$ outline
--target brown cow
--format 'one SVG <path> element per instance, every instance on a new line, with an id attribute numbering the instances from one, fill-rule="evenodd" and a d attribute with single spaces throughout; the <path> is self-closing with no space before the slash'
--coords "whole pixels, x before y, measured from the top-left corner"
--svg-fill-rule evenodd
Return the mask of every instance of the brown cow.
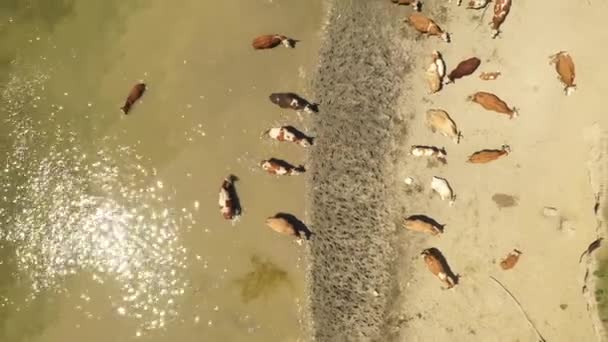
<path id="1" fill-rule="evenodd" d="M 126 100 L 124 105 L 121 109 L 125 115 L 128 114 L 132 106 L 144 93 L 146 89 L 146 84 L 144 83 L 139 83 L 135 85 L 134 85 L 131 90 Z"/>
<path id="2" fill-rule="evenodd" d="M 411 5 L 414 10 L 419 12 L 421 9 L 421 5 L 422 5 L 421 1 L 417 0 L 391 0 L 393 4 L 394 3 L 400 5 Z"/>
<path id="3" fill-rule="evenodd" d="M 460 62 L 455 69 L 454 69 L 448 74 L 446 84 L 453 83 L 457 79 L 470 75 L 475 72 L 475 71 L 479 66 L 481 62 L 479 58 L 473 57 Z"/>
<path id="4" fill-rule="evenodd" d="M 292 126 L 283 126 L 281 127 L 275 127 L 271 128 L 263 133 L 264 136 L 267 136 L 275 140 L 283 142 L 284 141 L 293 142 L 301 146 L 306 147 L 313 145 L 313 138 L 308 136 L 294 127 Z"/>
<path id="5" fill-rule="evenodd" d="M 450 137 L 457 145 L 462 136 L 461 132 L 457 128 L 455 123 L 446 111 L 439 109 L 429 109 L 426 114 L 427 125 L 433 133 L 437 132 L 447 137 Z"/>
<path id="6" fill-rule="evenodd" d="M 498 36 L 500 27 L 506 18 L 510 10 L 512 2 L 511 0 L 496 0 L 494 8 L 494 13 L 491 24 L 491 34 L 492 38 L 496 38 Z"/>
<path id="7" fill-rule="evenodd" d="M 443 77 L 445 76 L 445 64 L 440 53 L 438 51 L 434 50 L 432 54 L 432 62 L 429 66 L 426 71 L 426 77 L 429 88 L 429 93 L 432 94 L 437 92 L 441 90 Z"/>
<path id="8" fill-rule="evenodd" d="M 435 248 L 430 248 L 422 251 L 421 255 L 423 256 L 424 260 L 429 271 L 437 277 L 446 285 L 445 289 L 449 289 L 454 287 L 458 282 L 458 276 L 453 274 L 448 265 L 447 262 L 441 252 Z"/>
<path id="9" fill-rule="evenodd" d="M 405 21 L 413 27 L 420 33 L 425 33 L 429 35 L 436 36 L 449 43 L 450 42 L 450 38 L 448 33 L 443 31 L 433 20 L 418 12 L 413 12 Z"/>
<path id="10" fill-rule="evenodd" d="M 299 242 L 303 236 L 308 241 L 313 234 L 304 223 L 303 223 L 293 215 L 284 213 L 278 213 L 272 217 L 268 217 L 265 222 L 267 226 L 276 232 L 285 235 L 297 237 Z"/>
<path id="11" fill-rule="evenodd" d="M 501 72 L 500 71 L 496 71 L 494 72 L 482 72 L 479 76 L 480 79 L 483 80 L 496 80 L 501 74 Z"/>
<path id="12" fill-rule="evenodd" d="M 237 176 L 231 175 L 229 177 L 225 178 L 221 186 L 219 193 L 219 203 L 220 211 L 225 220 L 235 220 L 239 218 L 241 213 L 241 209 L 240 205 L 234 184 L 234 182 L 238 180 Z"/>
<path id="13" fill-rule="evenodd" d="M 517 263 L 519 258 L 522 253 L 522 252 L 516 249 L 515 249 L 509 253 L 506 258 L 501 261 L 500 263 L 500 267 L 504 270 L 508 270 L 513 268 Z"/>
<path id="14" fill-rule="evenodd" d="M 435 236 L 442 233 L 445 225 L 441 225 L 431 218 L 423 215 L 414 215 L 405 219 L 404 223 L 404 227 L 409 230 L 426 233 Z"/>
<path id="15" fill-rule="evenodd" d="M 468 159 L 468 163 L 487 163 L 497 159 L 504 155 L 508 155 L 511 151 L 510 147 L 508 145 L 504 145 L 499 149 L 486 149 L 473 153 Z"/>
<path id="16" fill-rule="evenodd" d="M 556 70 L 558 74 L 558 78 L 565 86 L 564 91 L 566 95 L 569 95 L 576 90 L 576 84 L 574 83 L 575 77 L 575 66 L 571 57 L 567 51 L 561 51 L 549 57 L 551 59 L 550 64 L 555 64 Z"/>
<path id="17" fill-rule="evenodd" d="M 469 9 L 482 9 L 486 7 L 489 4 L 490 0 L 470 0 L 468 3 L 466 8 Z"/>
<path id="18" fill-rule="evenodd" d="M 480 104 L 484 109 L 496 112 L 507 115 L 510 119 L 517 118 L 519 114 L 515 107 L 511 108 L 502 100 L 497 96 L 491 93 L 480 91 L 474 94 L 467 97 L 467 100 Z"/>
<path id="19" fill-rule="evenodd" d="M 305 172 L 305 168 L 301 165 L 296 167 L 292 165 L 285 161 L 276 158 L 272 158 L 267 160 L 263 160 L 260 164 L 261 167 L 270 174 L 275 175 L 297 175 Z"/>
<path id="20" fill-rule="evenodd" d="M 271 49 L 281 44 L 288 48 L 294 48 L 297 41 L 293 39 L 287 37 L 283 35 L 275 34 L 269 34 L 265 35 L 262 35 L 255 38 L 252 43 L 253 48 L 257 50 L 266 49 Z"/>

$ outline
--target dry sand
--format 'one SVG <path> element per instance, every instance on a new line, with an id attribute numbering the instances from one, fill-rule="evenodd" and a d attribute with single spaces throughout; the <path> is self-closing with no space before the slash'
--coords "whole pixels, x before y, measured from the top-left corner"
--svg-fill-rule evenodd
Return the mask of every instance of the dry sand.
<path id="1" fill-rule="evenodd" d="M 452 34 L 453 43 L 447 44 L 433 37 L 403 41 L 403 48 L 413 55 L 413 73 L 404 81 L 412 86 L 402 95 L 400 109 L 409 122 L 408 144 L 446 146 L 449 164 L 433 166 L 423 160 L 403 155 L 400 178 L 411 176 L 422 186 L 409 191 L 403 184 L 403 215 L 426 214 L 445 224 L 445 235 L 431 237 L 408 231 L 400 231 L 403 258 L 399 276 L 401 309 L 392 318 L 394 337 L 410 341 L 533 341 L 538 338 L 513 301 L 489 276 L 494 276 L 516 296 L 538 329 L 548 341 L 592 341 L 604 334 L 597 321 L 592 296 L 583 295 L 584 276 L 591 258 L 579 263 L 579 256 L 596 237 L 604 234 L 594 213 L 595 197 L 607 175 L 599 166 L 606 164 L 599 159 L 606 151 L 606 117 L 602 107 L 602 96 L 607 87 L 602 82 L 608 74 L 597 62 L 604 50 L 594 42 L 608 41 L 608 30 L 596 29 L 608 7 L 605 2 L 557 2 L 546 0 L 522 2 L 516 0 L 497 40 L 490 39 L 489 26 L 492 7 L 480 22 L 481 11 L 472 11 L 448 2 L 426 2 L 423 11 Z M 475 74 L 447 86 L 437 94 L 427 95 L 424 74 L 433 48 L 442 52 L 449 72 L 459 61 L 472 56 L 478 56 L 483 62 Z M 460 274 L 460 284 L 452 290 L 441 290 L 439 281 L 429 273 L 418 254 L 426 247 L 436 247 L 443 252 L 454 272 Z M 576 64 L 578 90 L 569 97 L 565 97 L 553 67 L 548 65 L 548 56 L 561 50 L 569 50 Z M 428 108 L 442 108 L 449 112 L 465 136 L 459 145 L 425 128 L 424 115 Z M 520 117 L 512 120 L 503 115 L 483 110 L 479 105 L 465 101 L 466 96 L 480 90 L 492 92 L 519 109 Z M 511 155 L 484 165 L 464 163 L 470 153 L 487 148 L 500 148 L 505 143 L 512 147 Z M 445 177 L 458 195 L 452 208 L 429 192 L 431 176 Z M 514 247 L 523 252 L 516 267 L 504 272 L 498 264 Z M 493 82 L 478 79 L 479 72 L 500 70 L 503 75 Z M 559 213 L 558 217 L 543 217 L 542 210 L 544 206 L 556 207 Z M 410 9 L 399 9 L 405 15 Z"/>
<path id="2" fill-rule="evenodd" d="M 605 233 L 606 207 L 602 204 L 595 216 L 596 193 L 605 196 L 607 119 L 602 107 L 603 81 L 608 75 L 598 60 L 606 48 L 597 43 L 608 41 L 608 30 L 598 30 L 608 6 L 605 2 L 557 2 L 546 0 L 515 2 L 498 38 L 490 39 L 491 7 L 487 12 L 467 10 L 446 1 L 425 1 L 423 11 L 453 35 L 451 45 L 433 37 L 419 37 L 401 21 L 412 9 L 379 0 L 365 2 L 337 1 L 330 20 L 315 87 L 322 110 L 314 121 L 318 145 L 311 152 L 307 211 L 309 223 L 317 235 L 310 245 L 313 336 L 320 341 L 400 340 L 415 341 L 533 341 L 539 339 L 511 298 L 489 276 L 497 277 L 516 297 L 547 341 L 592 341 L 605 336 L 596 311 L 594 294 L 594 258 L 578 258 L 591 242 Z M 449 72 L 462 59 L 477 55 L 483 62 L 475 74 L 446 87 L 438 94 L 428 95 L 424 74 L 434 48 L 442 52 Z M 452 290 L 442 290 L 440 283 L 426 268 L 419 251 L 430 246 L 441 250 L 461 282 Z M 429 107 L 446 109 L 465 135 L 459 146 L 425 127 L 424 118 Z M 548 56 L 561 50 L 568 50 L 576 62 L 578 91 L 566 98 Z M 520 117 L 512 120 L 464 100 L 479 89 L 492 92 L 519 109 Z M 436 237 L 406 230 L 395 223 L 412 214 L 425 214 L 446 225 L 444 234 Z M 432 145 L 447 148 L 448 165 L 439 165 L 406 155 L 410 145 Z M 505 143 L 511 146 L 512 154 L 486 165 L 464 163 L 470 153 L 487 148 L 498 148 Z M 432 175 L 448 179 L 458 197 L 453 208 L 432 193 L 429 186 Z M 515 268 L 504 272 L 498 264 L 514 248 L 524 252 Z M 498 81 L 481 81 L 480 71 L 502 71 Z M 558 217 L 543 217 L 544 206 L 558 208 Z M 403 178 L 410 176 L 417 182 L 412 186 L 404 185 Z"/>

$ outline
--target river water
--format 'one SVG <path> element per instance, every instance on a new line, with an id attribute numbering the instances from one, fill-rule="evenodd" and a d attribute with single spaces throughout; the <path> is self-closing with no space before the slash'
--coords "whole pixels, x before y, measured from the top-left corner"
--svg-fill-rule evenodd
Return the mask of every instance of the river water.
<path id="1" fill-rule="evenodd" d="M 317 54 L 323 9 L 322 0 L 245 0 L 227 1 L 103 0 L 3 0 L 0 4 L 0 234 L 0 341 L 279 341 L 304 340 L 300 311 L 304 293 L 302 247 L 263 226 L 266 217 L 285 211 L 303 218 L 303 177 L 276 178 L 260 171 L 258 162 L 273 156 L 297 163 L 304 161 L 303 148 L 260 139 L 260 133 L 272 126 L 287 124 L 305 128 L 300 118 L 269 103 L 270 92 L 295 91 L 304 95 Z M 237 185 L 244 211 L 242 219 L 234 225 L 221 218 L 216 200 L 222 179 L 232 173 L 240 178 Z M 301 40 L 295 50 L 254 51 L 249 44 L 256 34 L 281 33 Z M 127 117 L 119 109 L 133 84 L 141 80 L 148 84 L 148 90 Z"/>

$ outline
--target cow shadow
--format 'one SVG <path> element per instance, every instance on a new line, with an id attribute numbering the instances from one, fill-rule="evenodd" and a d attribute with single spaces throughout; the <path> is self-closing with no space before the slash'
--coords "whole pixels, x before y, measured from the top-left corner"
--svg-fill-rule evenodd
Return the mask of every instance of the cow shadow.
<path id="1" fill-rule="evenodd" d="M 280 212 L 275 215 L 276 218 L 280 218 L 285 219 L 288 223 L 292 225 L 296 231 L 298 238 L 303 236 L 306 240 L 310 240 L 311 236 L 315 234 L 300 220 L 291 214 Z"/>
<path id="2" fill-rule="evenodd" d="M 426 250 L 435 257 L 440 263 L 444 269 L 446 273 L 446 275 L 454 280 L 454 285 L 458 285 L 460 276 L 459 275 L 454 273 L 443 254 L 436 248 L 433 247 Z"/>
<path id="3" fill-rule="evenodd" d="M 444 230 L 445 224 L 441 224 L 439 223 L 434 219 L 425 215 L 412 215 L 408 217 L 405 219 L 410 220 L 419 220 L 432 225 L 442 232 L 443 234 Z"/>

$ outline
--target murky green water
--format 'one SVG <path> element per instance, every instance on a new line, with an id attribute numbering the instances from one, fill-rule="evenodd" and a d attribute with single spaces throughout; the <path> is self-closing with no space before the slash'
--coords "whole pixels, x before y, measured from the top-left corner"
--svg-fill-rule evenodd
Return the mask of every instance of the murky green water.
<path id="1" fill-rule="evenodd" d="M 184 0 L 169 2 L 160 0 L 100 1 L 78 0 L 5 0 L 0 3 L 0 228 L 0 341 L 295 341 L 303 338 L 299 312 L 304 292 L 301 247 L 263 226 L 264 219 L 280 211 L 303 217 L 303 177 L 274 178 L 258 170 L 257 162 L 272 156 L 300 163 L 305 156 L 299 146 L 282 145 L 259 139 L 260 133 L 271 126 L 289 124 L 305 129 L 294 113 L 279 110 L 267 100 L 272 91 L 295 91 L 306 95 L 305 86 L 315 59 L 322 14 L 322 1 L 264 0 L 212 1 Z M 237 185 L 245 216 L 234 226 L 222 219 L 216 203 L 221 180 L 231 172 L 241 178 Z M 257 34 L 277 32 L 302 40 L 295 50 L 252 51 L 249 43 Z M 150 86 L 128 117 L 118 110 L 132 85 L 142 79 Z"/>

